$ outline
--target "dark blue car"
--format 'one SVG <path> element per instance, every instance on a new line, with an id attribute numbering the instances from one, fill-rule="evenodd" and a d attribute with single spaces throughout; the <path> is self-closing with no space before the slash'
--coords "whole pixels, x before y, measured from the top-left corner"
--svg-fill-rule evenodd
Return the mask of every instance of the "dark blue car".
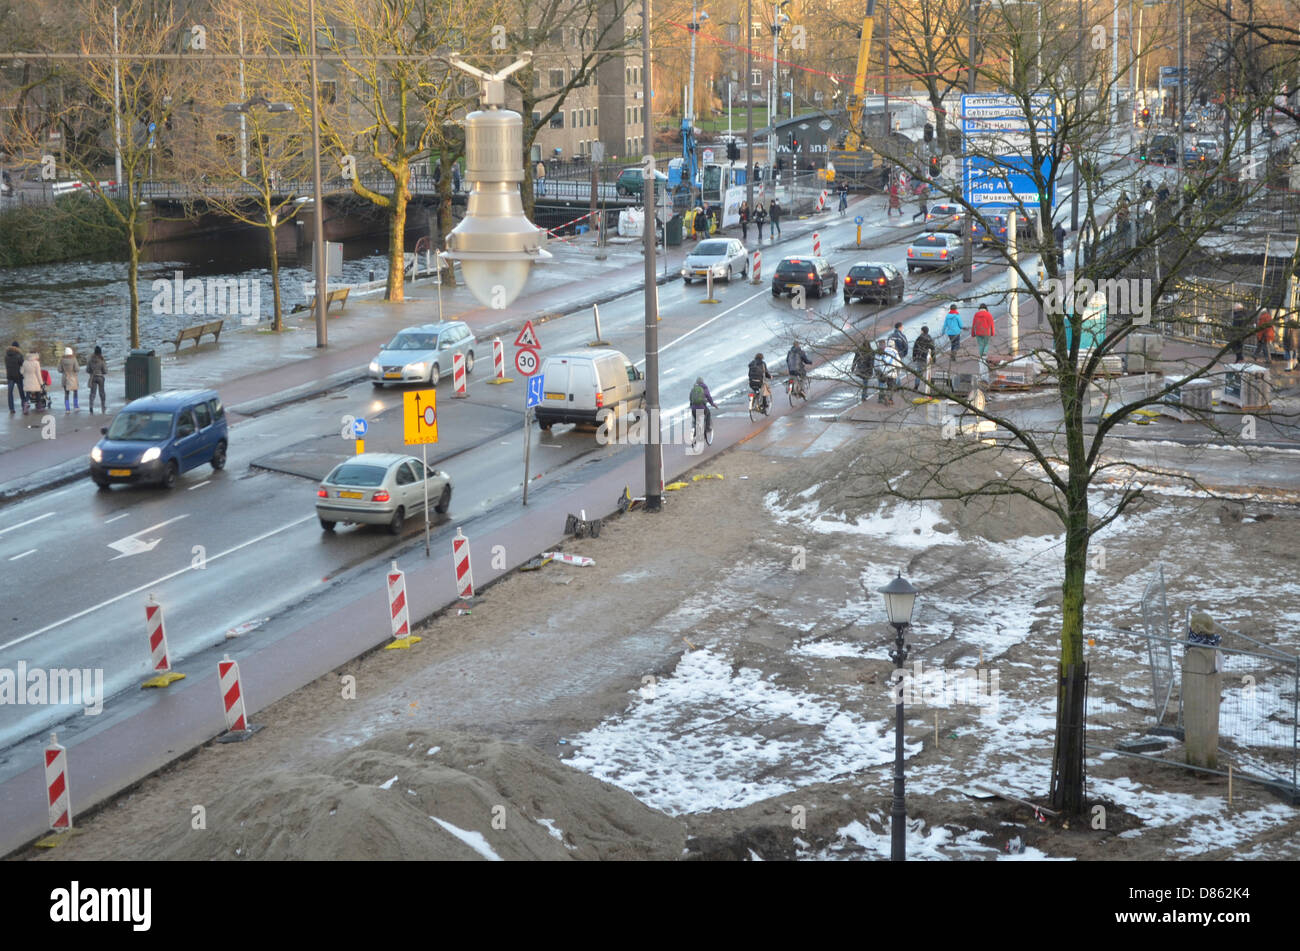
<path id="1" fill-rule="evenodd" d="M 215 390 L 157 392 L 129 403 L 102 432 L 104 436 L 90 452 L 90 473 L 93 480 L 102 490 L 114 483 L 149 483 L 172 489 L 179 474 L 205 464 L 210 464 L 214 471 L 222 469 L 227 461 L 228 427 L 224 406 Z"/>

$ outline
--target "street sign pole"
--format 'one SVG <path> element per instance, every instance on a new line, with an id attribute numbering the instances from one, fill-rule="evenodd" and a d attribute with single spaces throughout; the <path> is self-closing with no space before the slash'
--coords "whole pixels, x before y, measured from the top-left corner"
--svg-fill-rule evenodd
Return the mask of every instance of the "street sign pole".
<path id="1" fill-rule="evenodd" d="M 522 503 L 525 507 L 528 503 L 528 491 L 530 475 L 530 456 L 531 434 L 532 408 L 528 407 L 525 412 L 524 421 L 524 475 Z"/>
<path id="2" fill-rule="evenodd" d="M 424 484 L 424 518 L 426 558 L 430 557 L 430 529 L 429 506 L 428 483 L 427 444 L 422 444 L 423 486 Z"/>

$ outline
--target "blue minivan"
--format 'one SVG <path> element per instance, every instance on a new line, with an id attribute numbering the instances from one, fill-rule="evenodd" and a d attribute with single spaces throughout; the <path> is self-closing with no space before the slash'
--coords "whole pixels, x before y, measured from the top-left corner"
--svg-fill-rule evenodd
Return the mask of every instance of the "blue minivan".
<path id="1" fill-rule="evenodd" d="M 227 454 L 228 428 L 224 406 L 215 390 L 160 392 L 132 401 L 115 418 L 110 426 L 101 430 L 103 437 L 90 452 L 90 476 L 102 490 L 114 483 L 152 483 L 171 489 L 180 473 L 208 463 L 215 471 L 224 468 Z"/>

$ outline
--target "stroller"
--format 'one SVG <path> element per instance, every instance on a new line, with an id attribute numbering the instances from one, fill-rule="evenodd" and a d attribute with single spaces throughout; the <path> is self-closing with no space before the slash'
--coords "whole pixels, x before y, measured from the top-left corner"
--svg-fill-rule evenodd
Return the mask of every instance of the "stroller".
<path id="1" fill-rule="evenodd" d="M 52 383 L 52 378 L 50 372 L 42 367 L 41 372 L 42 388 L 38 391 L 28 391 L 25 396 L 35 410 L 49 410 L 52 405 L 49 390 Z"/>

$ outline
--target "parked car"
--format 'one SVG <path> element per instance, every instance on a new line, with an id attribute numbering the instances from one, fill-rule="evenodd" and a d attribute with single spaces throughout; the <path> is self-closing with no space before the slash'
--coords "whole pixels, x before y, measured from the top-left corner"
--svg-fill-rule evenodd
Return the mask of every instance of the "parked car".
<path id="1" fill-rule="evenodd" d="M 615 183 L 617 195 L 638 197 L 642 195 L 644 180 L 644 170 L 637 167 L 624 168 Z M 655 170 L 656 195 L 662 195 L 663 189 L 667 187 L 668 175 Z"/>
<path id="2" fill-rule="evenodd" d="M 926 226 L 934 231 L 949 232 L 961 234 L 962 228 L 962 221 L 965 211 L 960 205 L 949 203 L 937 203 L 930 206 L 926 213 L 925 220 Z"/>
<path id="3" fill-rule="evenodd" d="M 1141 146 L 1140 155 L 1141 161 L 1145 163 L 1161 163 L 1169 165 L 1177 164 L 1178 146 L 1178 136 L 1168 133 L 1162 133 L 1151 137 Z"/>
<path id="4" fill-rule="evenodd" d="M 405 328 L 397 333 L 369 364 L 368 371 L 373 386 L 380 389 L 389 383 L 415 383 L 424 382 L 436 387 L 442 375 L 451 372 L 454 353 L 464 354 L 466 374 L 473 372 L 475 337 L 467 324 L 461 321 L 449 321 Z"/>
<path id="5" fill-rule="evenodd" d="M 323 531 L 333 532 L 338 522 L 385 525 L 390 533 L 399 534 L 406 517 L 423 511 L 426 496 L 438 514 L 448 512 L 452 493 L 452 480 L 446 472 L 425 467 L 420 459 L 406 455 L 387 453 L 361 453 L 334 467 L 321 482 L 317 492 L 316 511 Z"/>
<path id="6" fill-rule="evenodd" d="M 107 489 L 114 483 L 152 483 L 169 489 L 175 486 L 179 474 L 205 464 L 218 471 L 225 467 L 228 444 L 228 425 L 223 405 L 216 390 L 162 391 L 133 401 L 120 411 L 109 426 L 100 430 L 104 437 L 90 451 L 90 476 L 100 489 Z"/>
<path id="7" fill-rule="evenodd" d="M 918 236 L 907 249 L 908 273 L 918 270 L 950 268 L 959 264 L 962 258 L 962 241 L 960 236 L 944 232 L 929 232 Z"/>
<path id="8" fill-rule="evenodd" d="M 854 300 L 873 301 L 884 304 L 903 301 L 905 282 L 903 274 L 891 264 L 872 262 L 857 262 L 850 266 L 844 279 L 843 290 L 843 298 L 846 305 Z"/>
<path id="9" fill-rule="evenodd" d="M 779 296 L 801 286 L 818 298 L 827 293 L 834 293 L 839 281 L 837 271 L 824 257 L 802 256 L 786 256 L 779 262 L 774 272 L 771 287 L 772 296 Z"/>
<path id="10" fill-rule="evenodd" d="M 534 408 L 534 415 L 542 431 L 549 431 L 556 422 L 598 426 L 612 413 L 629 414 L 643 410 L 645 402 L 645 382 L 643 376 L 623 353 L 617 350 L 601 348 L 577 353 L 560 354 L 546 357 L 541 367 L 543 396 L 541 403 Z"/>
<path id="11" fill-rule="evenodd" d="M 748 252 L 739 240 L 734 239 L 714 238 L 700 242 L 685 258 L 681 271 L 683 282 L 689 285 L 695 279 L 705 279 L 711 270 L 714 278 L 725 278 L 729 283 L 738 272 L 742 278 L 747 276 L 748 260 Z"/>

